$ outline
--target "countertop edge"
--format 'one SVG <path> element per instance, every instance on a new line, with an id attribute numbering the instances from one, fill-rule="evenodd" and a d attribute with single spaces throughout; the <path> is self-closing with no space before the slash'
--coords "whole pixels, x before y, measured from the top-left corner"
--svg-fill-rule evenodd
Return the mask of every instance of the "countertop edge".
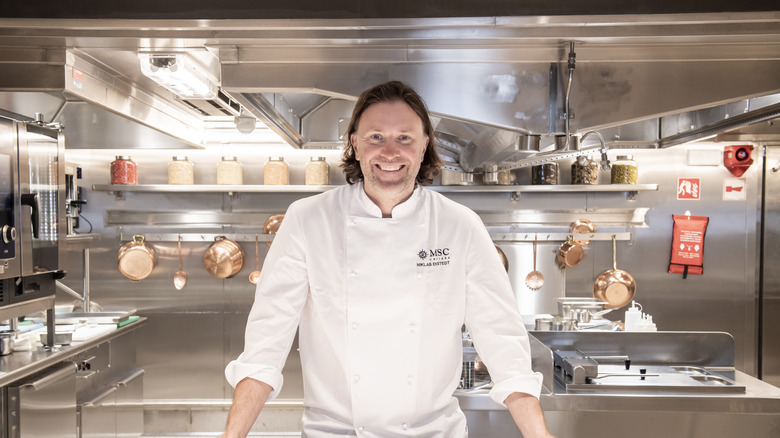
<path id="1" fill-rule="evenodd" d="M 51 351 L 44 357 L 33 361 L 27 365 L 12 370 L 0 375 L 0 387 L 7 385 L 34 374 L 37 372 L 67 360 L 72 357 L 95 346 L 109 341 L 120 336 L 124 335 L 145 325 L 147 317 L 140 317 L 137 321 L 118 328 L 107 333 L 102 334 L 88 340 L 67 346 L 63 346 L 55 351 Z M 25 352 L 15 352 L 14 354 L 20 354 Z M 42 347 L 35 347 L 41 350 Z"/>

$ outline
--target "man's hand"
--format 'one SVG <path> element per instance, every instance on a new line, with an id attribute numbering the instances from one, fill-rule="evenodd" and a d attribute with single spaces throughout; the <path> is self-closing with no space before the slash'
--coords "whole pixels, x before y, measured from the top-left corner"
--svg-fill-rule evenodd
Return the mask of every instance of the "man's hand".
<path id="1" fill-rule="evenodd" d="M 257 418 L 268 397 L 274 388 L 263 382 L 249 378 L 243 378 L 236 386 L 232 405 L 229 414 L 225 432 L 221 437 L 228 438 L 242 438 L 246 437 Z"/>
<path id="2" fill-rule="evenodd" d="M 524 438 L 555 438 L 547 429 L 542 410 L 538 400 L 534 396 L 523 393 L 516 392 L 509 395 L 504 402 L 511 414 L 518 428 Z"/>

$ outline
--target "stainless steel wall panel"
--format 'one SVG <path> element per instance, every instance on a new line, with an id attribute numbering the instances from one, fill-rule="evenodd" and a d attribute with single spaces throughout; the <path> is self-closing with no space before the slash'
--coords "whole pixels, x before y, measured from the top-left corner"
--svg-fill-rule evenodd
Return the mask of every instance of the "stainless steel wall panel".
<path id="1" fill-rule="evenodd" d="M 760 304 L 762 313 L 761 340 L 761 378 L 766 381 L 776 386 L 780 386 L 780 344 L 778 340 L 780 336 L 780 290 L 780 251 L 780 146 L 774 145 L 766 148 L 764 173 L 765 172 L 763 227 L 763 253 L 762 300 Z"/>
<path id="2" fill-rule="evenodd" d="M 448 192 L 444 195 L 481 213 L 486 223 L 520 217 L 516 232 L 568 233 L 568 224 L 550 211 L 588 218 L 591 211 L 601 232 L 631 233 L 632 239 L 618 242 L 618 267 L 631 272 L 638 281 L 637 299 L 662 330 L 711 330 L 731 332 L 736 341 L 736 368 L 755 374 L 758 344 L 755 337 L 758 252 L 757 243 L 759 164 L 746 172 L 747 201 L 723 201 L 723 180 L 733 176 L 722 166 L 688 166 L 686 148 L 675 147 L 661 150 L 610 151 L 610 159 L 627 152 L 634 155 L 640 166 L 640 184 L 658 184 L 658 190 L 639 191 L 632 199 L 626 192 L 553 193 L 521 193 L 515 197 L 507 192 Z M 233 389 L 224 381 L 224 366 L 242 352 L 245 323 L 254 298 L 255 287 L 246 278 L 254 268 L 254 241 L 240 242 L 246 254 L 245 267 L 235 278 L 224 280 L 213 279 L 203 268 L 202 256 L 209 242 L 188 241 L 183 245 L 184 267 L 189 279 L 183 291 L 174 290 L 172 278 L 178 267 L 176 241 L 152 241 L 159 258 L 151 277 L 135 284 L 126 279 L 116 269 L 116 253 L 121 243 L 120 236 L 149 233 L 174 236 L 181 232 L 248 233 L 273 212 L 283 213 L 291 201 L 310 194 L 292 193 L 239 193 L 232 195 L 217 193 L 155 193 L 123 192 L 122 196 L 106 192 L 89 190 L 83 212 L 101 238 L 91 249 L 91 279 L 93 300 L 107 307 L 135 308 L 149 320 L 138 334 L 138 366 L 147 370 L 143 382 L 146 403 L 197 403 L 204 400 L 230 401 Z M 545 276 L 545 287 L 535 293 L 524 287 L 524 278 L 533 266 L 531 242 L 496 242 L 507 254 L 510 264 L 509 273 L 522 314 L 557 313 L 554 299 L 560 296 L 590 296 L 594 278 L 612 265 L 611 243 L 607 240 L 595 240 L 586 247 L 584 260 L 577 267 L 561 269 L 555 260 L 556 241 L 539 245 L 537 265 Z M 673 215 L 686 212 L 711 217 L 705 241 L 704 275 L 685 278 L 668 273 Z M 262 167 L 269 155 L 282 155 L 290 163 L 292 183 L 302 183 L 302 169 L 310 156 L 324 151 L 295 150 L 283 145 L 281 150 L 270 148 L 245 148 L 233 153 L 243 162 L 245 184 L 259 184 L 262 180 Z M 85 188 L 108 183 L 108 163 L 125 151 L 67 150 L 67 161 L 82 164 L 84 177 L 80 185 Z M 140 184 L 165 184 L 167 163 L 175 152 L 135 150 L 131 156 L 139 165 Z M 206 211 L 228 218 L 233 212 L 248 224 L 227 223 L 218 227 L 175 225 L 175 221 L 154 219 L 166 214 Z M 299 358 L 294 345 L 284 371 L 285 383 L 280 400 L 301 400 L 303 392 Z M 189 159 L 195 163 L 196 184 L 213 184 L 214 167 L 224 151 L 188 151 Z M 699 201 L 676 201 L 677 177 L 701 177 L 702 195 Z M 75 290 L 81 290 L 81 251 L 75 248 L 66 262 L 69 275 L 63 281 Z M 344 184 L 337 165 L 339 151 L 326 151 L 335 184 Z M 530 183 L 530 168 L 514 169 L 519 184 Z M 569 160 L 560 162 L 563 183 L 568 183 Z M 165 421 L 163 413 L 147 413 L 146 421 Z M 260 242 L 260 259 L 264 258 L 268 246 Z M 623 319 L 621 310 L 609 314 L 612 319 Z M 700 147 L 720 149 L 724 144 L 712 143 Z M 601 172 L 600 183 L 609 183 L 608 174 Z M 133 212 L 124 225 L 121 212 Z M 602 211 L 625 212 L 605 216 Z M 640 211 L 642 220 L 625 219 L 635 217 Z"/>

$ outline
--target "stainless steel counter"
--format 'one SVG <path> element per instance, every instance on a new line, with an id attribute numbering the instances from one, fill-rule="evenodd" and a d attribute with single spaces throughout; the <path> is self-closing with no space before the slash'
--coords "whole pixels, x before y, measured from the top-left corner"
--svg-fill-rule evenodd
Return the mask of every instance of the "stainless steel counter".
<path id="1" fill-rule="evenodd" d="M 29 351 L 17 351 L 7 356 L 0 356 L 0 386 L 4 386 L 15 381 L 33 374 L 77 355 L 95 346 L 106 342 L 135 330 L 146 323 L 146 318 L 142 317 L 136 321 L 106 333 L 101 334 L 82 342 L 74 342 L 70 345 L 58 346 L 48 350 L 41 346 L 34 347 Z"/>
<path id="2" fill-rule="evenodd" d="M 683 436 L 691 438 L 747 436 L 754 437 L 776 437 L 780 431 L 780 389 L 733 368 L 733 339 L 726 333 L 689 332 L 631 333 L 534 332 L 532 342 L 534 369 L 545 374 L 541 402 L 550 431 L 559 437 L 638 438 L 665 436 Z M 591 390 L 568 390 L 560 377 L 551 357 L 554 350 L 598 351 L 629 356 L 640 363 L 658 364 L 682 362 L 711 369 L 744 388 L 744 392 L 690 391 L 661 390 L 650 385 L 613 391 L 601 389 L 595 384 Z M 468 420 L 470 437 L 499 436 L 503 438 L 521 437 L 508 411 L 489 397 L 487 388 L 473 391 L 459 390 L 455 395 Z"/>

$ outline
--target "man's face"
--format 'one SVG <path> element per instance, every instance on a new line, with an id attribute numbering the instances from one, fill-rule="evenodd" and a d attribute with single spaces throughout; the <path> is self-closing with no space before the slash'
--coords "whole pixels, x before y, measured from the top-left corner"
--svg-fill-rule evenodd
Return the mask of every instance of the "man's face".
<path id="1" fill-rule="evenodd" d="M 424 132 L 422 120 L 407 103 L 397 101 L 376 103 L 365 109 L 360 119 L 357 130 L 350 139 L 355 150 L 355 155 L 360 164 L 364 179 L 364 186 L 368 196 L 391 202 L 403 196 L 411 195 L 429 139 Z"/>

